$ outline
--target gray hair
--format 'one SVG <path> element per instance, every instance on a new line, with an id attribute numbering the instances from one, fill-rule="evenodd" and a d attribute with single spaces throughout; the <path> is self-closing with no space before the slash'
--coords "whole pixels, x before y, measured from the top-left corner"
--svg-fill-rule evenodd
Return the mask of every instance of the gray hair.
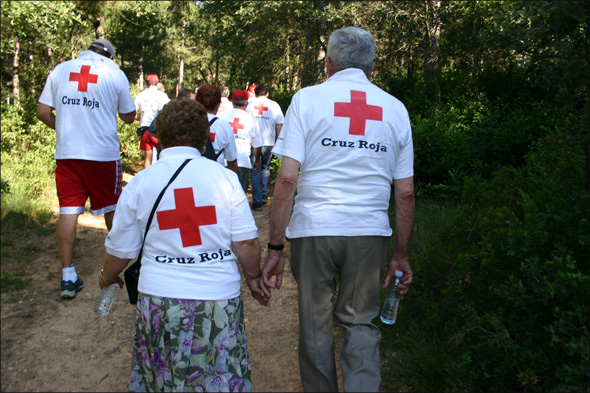
<path id="1" fill-rule="evenodd" d="M 357 27 L 346 27 L 333 32 L 329 38 L 327 54 L 338 71 L 350 68 L 358 68 L 368 75 L 372 67 L 375 54 L 375 43 L 371 34 L 365 30 Z"/>

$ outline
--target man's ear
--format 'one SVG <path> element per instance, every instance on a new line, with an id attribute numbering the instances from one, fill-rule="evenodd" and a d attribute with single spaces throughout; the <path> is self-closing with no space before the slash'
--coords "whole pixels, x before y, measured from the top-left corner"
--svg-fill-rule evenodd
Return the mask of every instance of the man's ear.
<path id="1" fill-rule="evenodd" d="M 330 77 L 338 71 L 332 61 L 330 57 L 327 57 L 327 72 L 329 77 Z"/>
<path id="2" fill-rule="evenodd" d="M 371 77 L 369 76 L 373 73 L 375 66 L 375 64 L 373 63 L 367 75 L 367 77 Z"/>

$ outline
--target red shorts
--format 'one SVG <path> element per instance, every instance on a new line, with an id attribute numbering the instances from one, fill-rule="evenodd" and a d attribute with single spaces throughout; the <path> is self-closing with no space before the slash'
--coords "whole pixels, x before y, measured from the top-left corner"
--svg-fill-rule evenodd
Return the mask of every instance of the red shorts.
<path id="1" fill-rule="evenodd" d="M 114 211 L 122 189 L 122 169 L 121 160 L 105 162 L 85 160 L 59 159 L 56 162 L 56 181 L 57 191 L 60 207 L 60 214 L 84 214 L 86 201 L 89 197 L 91 204 L 90 213 L 96 216 Z"/>
<path id="2" fill-rule="evenodd" d="M 142 135 L 140 142 L 140 150 L 145 151 L 152 151 L 153 148 L 158 148 L 158 142 L 159 144 L 158 138 L 152 135 L 147 131 Z"/>

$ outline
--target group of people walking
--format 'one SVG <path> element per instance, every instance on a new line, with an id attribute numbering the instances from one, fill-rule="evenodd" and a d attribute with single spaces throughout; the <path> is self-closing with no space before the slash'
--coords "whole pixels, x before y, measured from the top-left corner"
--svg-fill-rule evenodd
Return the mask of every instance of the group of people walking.
<path id="1" fill-rule="evenodd" d="M 189 98 L 198 100 L 206 107 L 210 124 L 210 137 L 217 161 L 238 174 L 243 190 L 247 193 L 251 185 L 252 201 L 252 208 L 257 211 L 262 211 L 262 205 L 268 203 L 272 153 L 272 149 L 281 130 L 284 119 L 283 111 L 277 102 L 269 98 L 269 88 L 264 84 L 257 86 L 253 84 L 246 90 L 234 90 L 231 94 L 227 86 L 204 85 L 196 89 L 194 93 L 188 89 L 181 90 L 176 98 Z M 158 151 L 158 141 L 153 124 L 158 113 L 170 100 L 168 96 L 157 89 L 158 75 L 151 74 L 146 76 L 148 88 L 138 94 L 135 100 L 137 114 L 135 118 L 141 122 L 137 132 L 141 139 L 140 150 L 145 152 L 144 168 L 147 168 L 153 161 L 155 156 L 152 152 Z"/>
<path id="2" fill-rule="evenodd" d="M 209 85 L 161 105 L 152 119 L 144 122 L 140 112 L 149 113 L 139 94 L 133 101 L 125 74 L 114 64 L 115 48 L 106 39 L 97 40 L 76 59 L 59 64 L 50 74 L 39 101 L 37 117 L 56 131 L 56 178 L 60 208 L 57 239 L 63 270 L 60 295 L 71 300 L 84 286 L 74 269 L 73 252 L 77 219 L 89 197 L 92 215 L 104 214 L 108 232 L 105 242 L 105 258 L 97 282 L 101 288 L 124 281 L 119 277 L 132 259 L 143 249 L 134 335 L 130 391 L 252 391 L 251 373 L 240 284 L 242 274 L 252 296 L 264 307 L 281 287 L 286 260 L 284 241 L 291 241 L 289 260 L 299 293 L 299 365 L 304 391 L 338 391 L 332 323 L 340 324 L 346 331 L 340 360 L 345 391 L 378 391 L 380 382 L 379 328 L 375 321 L 379 314 L 380 288 L 388 286 L 396 270 L 401 270 L 400 294 L 405 296 L 414 277 L 409 262 L 409 246 L 414 219 L 413 146 L 408 112 L 400 101 L 368 81 L 374 67 L 375 44 L 372 35 L 361 28 L 349 27 L 334 31 L 328 41 L 327 61 L 328 81 L 295 93 L 285 117 L 265 85 L 255 86 L 253 100 L 249 89 L 232 91 Z M 123 188 L 117 132 L 117 115 L 129 125 L 139 116 L 144 132 L 157 139 L 158 161 L 145 167 Z M 282 160 L 271 203 L 270 238 L 266 260 L 261 264 L 261 246 L 253 214 L 269 197 L 270 160 L 274 154 Z M 395 199 L 395 235 L 388 265 L 388 249 L 392 232 L 388 212 L 392 186 Z M 247 199 L 247 175 L 252 179 L 252 206 Z M 209 144 L 217 157 L 208 158 Z M 336 280 L 340 286 L 334 302 Z"/>

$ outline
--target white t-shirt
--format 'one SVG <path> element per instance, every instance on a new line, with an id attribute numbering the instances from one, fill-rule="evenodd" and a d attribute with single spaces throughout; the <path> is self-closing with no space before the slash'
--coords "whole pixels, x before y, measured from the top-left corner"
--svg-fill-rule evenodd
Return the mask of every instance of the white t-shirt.
<path id="1" fill-rule="evenodd" d="M 169 97 L 164 93 L 158 90 L 157 86 L 154 85 L 137 94 L 135 101 L 136 110 L 140 113 L 140 127 L 149 127 L 159 112 L 163 107 L 166 104 L 170 101 Z"/>
<path id="2" fill-rule="evenodd" d="M 229 110 L 233 108 L 233 105 L 231 101 L 226 97 L 221 97 L 221 103 L 220 107 L 218 111 L 218 115 L 221 112 Z"/>
<path id="3" fill-rule="evenodd" d="M 264 96 L 254 98 L 256 99 L 249 103 L 246 111 L 254 118 L 256 132 L 262 136 L 263 146 L 272 146 L 275 144 L 276 134 L 276 125 L 284 123 L 284 116 L 280 105 L 276 102 Z"/>
<path id="4" fill-rule="evenodd" d="M 360 69 L 346 69 L 335 74 L 324 83 L 303 89 L 295 94 L 286 115 L 285 122 L 273 151 L 277 156 L 287 156 L 301 163 L 293 212 L 286 234 L 291 238 L 315 236 L 390 236 L 392 232 L 389 221 L 388 210 L 393 179 L 413 177 L 413 145 L 410 121 L 406 108 L 400 101 L 371 83 Z"/>
<path id="5" fill-rule="evenodd" d="M 238 167 L 251 168 L 250 156 L 252 147 L 262 147 L 262 141 L 256 137 L 254 130 L 254 124 L 252 116 L 241 109 L 234 108 L 219 114 L 219 117 L 229 122 L 233 130 L 238 156 Z"/>
<path id="6" fill-rule="evenodd" d="M 105 241 L 107 253 L 123 259 L 135 258 L 140 250 L 148 218 L 158 195 L 184 160 L 188 158 L 193 159 L 182 171 L 166 191 L 155 213 L 145 242 L 138 288 L 140 292 L 157 296 L 187 299 L 210 300 L 230 299 L 239 296 L 241 278 L 237 263 L 237 257 L 232 248 L 232 241 L 242 241 L 258 237 L 256 225 L 247 199 L 235 173 L 200 155 L 196 149 L 188 147 L 174 147 L 162 150 L 159 161 L 137 173 L 124 189 L 118 202 L 112 228 Z"/>
<path id="7" fill-rule="evenodd" d="M 117 131 L 117 112 L 124 114 L 134 112 L 135 106 L 130 91 L 128 79 L 112 60 L 89 50 L 81 51 L 80 57 L 59 64 L 49 75 L 38 102 L 55 109 L 56 115 L 56 146 L 55 159 L 77 159 L 99 161 L 114 161 L 120 159 L 120 149 Z"/>
<path id="8" fill-rule="evenodd" d="M 220 117 L 207 112 L 208 120 L 211 121 L 214 117 L 218 117 L 218 118 L 210 128 L 210 138 L 216 154 L 218 154 L 223 148 L 223 152 L 219 156 L 217 162 L 225 166 L 227 161 L 232 161 L 236 160 L 238 156 L 232 128 L 228 121 L 220 118 Z"/>

